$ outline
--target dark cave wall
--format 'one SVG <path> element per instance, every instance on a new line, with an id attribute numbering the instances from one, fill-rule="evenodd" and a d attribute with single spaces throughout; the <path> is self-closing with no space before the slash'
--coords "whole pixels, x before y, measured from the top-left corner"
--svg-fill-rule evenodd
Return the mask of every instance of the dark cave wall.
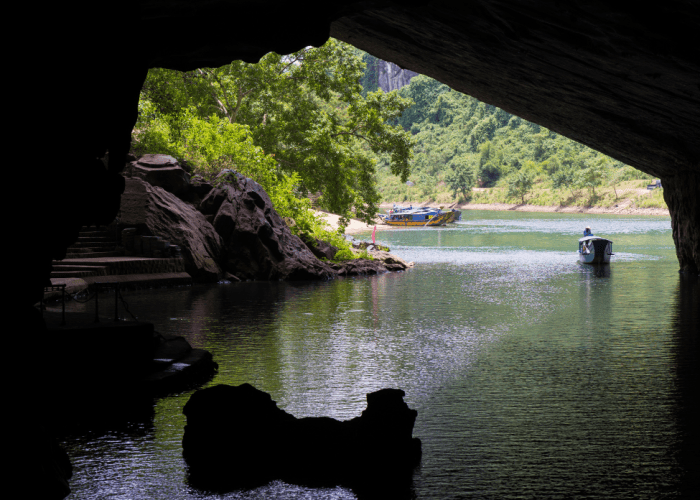
<path id="1" fill-rule="evenodd" d="M 681 273 L 691 274 L 700 274 L 700 172 L 692 172 L 672 177 L 664 177 L 662 181 L 664 198 L 668 206 L 672 219 L 672 231 Z"/>

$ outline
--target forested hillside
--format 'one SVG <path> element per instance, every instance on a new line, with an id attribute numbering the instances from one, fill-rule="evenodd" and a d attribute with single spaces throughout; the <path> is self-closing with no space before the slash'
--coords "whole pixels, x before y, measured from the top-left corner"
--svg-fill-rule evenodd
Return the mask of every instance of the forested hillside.
<path id="1" fill-rule="evenodd" d="M 384 201 L 434 201 L 444 203 L 472 201 L 488 203 L 509 201 L 545 205 L 614 205 L 624 189 L 644 187 L 651 178 L 646 174 L 556 133 L 456 91 L 426 76 L 418 76 L 398 91 L 399 95 L 412 100 L 415 104 L 403 112 L 398 124 L 411 133 L 416 142 L 409 180 L 414 186 L 407 185 L 388 173 L 386 158 L 378 157 L 377 177 Z M 659 192 L 638 202 L 649 206 L 665 206 Z M 495 188 L 485 190 L 471 188 Z"/>

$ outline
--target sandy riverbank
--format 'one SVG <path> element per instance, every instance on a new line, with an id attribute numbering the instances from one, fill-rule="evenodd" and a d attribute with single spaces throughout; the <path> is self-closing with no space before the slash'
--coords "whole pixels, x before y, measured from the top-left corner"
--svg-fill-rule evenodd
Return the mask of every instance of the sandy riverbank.
<path id="1" fill-rule="evenodd" d="M 345 231 L 346 234 L 355 234 L 363 232 L 372 231 L 375 225 L 369 225 L 361 221 L 355 219 L 351 219 L 349 224 Z M 332 213 L 318 211 L 314 211 L 316 215 L 322 217 L 333 230 L 337 230 L 339 226 L 339 222 L 340 216 Z"/>

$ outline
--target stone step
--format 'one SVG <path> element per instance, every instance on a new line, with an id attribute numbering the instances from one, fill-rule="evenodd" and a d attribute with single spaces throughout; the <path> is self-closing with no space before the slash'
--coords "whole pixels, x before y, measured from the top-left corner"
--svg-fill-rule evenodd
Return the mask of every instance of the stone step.
<path id="1" fill-rule="evenodd" d="M 97 276 L 106 276 L 108 273 L 108 266 L 76 265 L 67 265 L 54 262 L 50 278 L 65 278 L 74 277 Z"/>
<path id="2" fill-rule="evenodd" d="M 106 275 L 113 275 L 173 273 L 185 272 L 184 261 L 182 258 L 155 258 L 124 256 L 116 256 L 94 257 L 89 254 L 81 254 L 80 256 L 59 261 L 54 261 L 54 266 L 103 266 L 107 268 Z"/>
<path id="3" fill-rule="evenodd" d="M 91 249 L 75 249 L 66 255 L 66 259 L 70 259 L 92 257 L 98 258 L 99 257 L 118 257 L 124 255 L 123 251 L 94 251 Z"/>
<path id="4" fill-rule="evenodd" d="M 106 235 L 84 236 L 80 235 L 76 241 L 81 242 L 91 241 L 102 242 L 107 241 L 111 242 L 115 242 L 116 241 L 114 237 L 112 236 Z"/>
<path id="5" fill-rule="evenodd" d="M 96 275 L 93 271 L 85 270 L 55 270 L 50 273 L 50 278 L 83 278 Z"/>
<path id="6" fill-rule="evenodd" d="M 105 240 L 91 241 L 81 241 L 79 240 L 68 247 L 68 249 L 79 248 L 103 248 L 110 247 L 114 248 L 116 246 L 116 242 L 112 241 Z"/>

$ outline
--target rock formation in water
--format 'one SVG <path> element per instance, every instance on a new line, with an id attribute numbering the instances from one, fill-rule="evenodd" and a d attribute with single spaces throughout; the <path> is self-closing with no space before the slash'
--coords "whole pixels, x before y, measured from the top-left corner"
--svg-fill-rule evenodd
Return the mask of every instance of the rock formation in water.
<path id="1" fill-rule="evenodd" d="M 412 434 L 417 412 L 408 408 L 403 399 L 405 393 L 397 389 L 383 389 L 367 395 L 367 407 L 360 416 L 347 421 L 340 421 L 327 417 L 296 418 L 278 407 L 269 395 L 248 384 L 237 386 L 220 385 L 195 392 L 182 410 L 187 420 L 183 439 L 183 455 L 188 465 L 192 484 L 208 489 L 223 490 L 261 485 L 276 479 L 292 483 L 329 486 L 346 485 L 360 489 L 405 487 L 410 481 L 413 468 L 419 464 L 422 444 Z"/>
<path id="2" fill-rule="evenodd" d="M 220 189 L 226 194 L 214 217 L 213 226 L 224 242 L 225 254 L 222 260 L 222 265 L 227 272 L 243 280 L 309 280 L 328 279 L 334 276 L 333 270 L 314 256 L 298 236 L 292 234 L 288 227 L 274 208 L 269 196 L 258 183 L 237 173 L 223 173 L 225 180 Z"/>
<path id="3" fill-rule="evenodd" d="M 331 260 L 338 249 L 321 240 L 305 241 L 293 234 L 274 208 L 268 195 L 258 183 L 232 171 L 225 171 L 218 177 L 216 189 L 208 183 L 190 184 L 188 176 L 173 157 L 165 155 L 146 155 L 129 164 L 127 173 L 135 177 L 127 179 L 125 191 L 122 197 L 120 225 L 124 227 L 136 227 L 142 234 L 159 236 L 181 248 L 187 272 L 198 282 L 214 282 L 224 277 L 240 280 L 325 280 L 337 276 L 364 275 L 403 270 L 411 266 L 399 258 L 385 252 L 371 254 L 376 260 L 357 259 L 339 263 L 328 263 L 318 259 L 324 258 Z M 196 204 L 185 200 L 199 200 Z"/>

